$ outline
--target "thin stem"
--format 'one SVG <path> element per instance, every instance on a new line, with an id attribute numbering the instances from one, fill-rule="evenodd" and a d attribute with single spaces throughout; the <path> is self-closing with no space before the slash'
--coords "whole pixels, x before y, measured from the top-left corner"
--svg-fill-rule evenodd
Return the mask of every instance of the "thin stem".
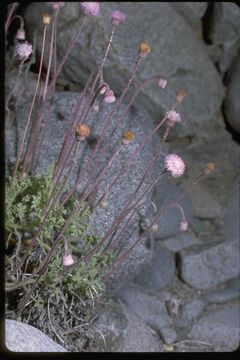
<path id="1" fill-rule="evenodd" d="M 8 15 L 7 18 L 5 25 L 5 32 L 7 32 L 11 22 L 11 17 L 14 11 L 19 5 L 19 3 L 18 2 L 14 2 L 12 5 L 11 10 L 10 10 Z"/>
<path id="2" fill-rule="evenodd" d="M 45 99 L 47 91 L 48 84 L 50 72 L 52 59 L 53 45 L 55 29 L 55 25 L 57 17 L 57 12 L 54 13 L 54 18 L 52 26 L 51 36 L 50 45 L 49 55 L 48 64 L 47 73 L 45 83 L 43 95 L 43 100 Z"/>
<path id="3" fill-rule="evenodd" d="M 45 24 L 44 28 L 42 44 L 42 48 L 40 62 L 39 70 L 36 87 L 35 90 L 28 117 L 24 132 L 23 137 L 18 154 L 15 166 L 13 175 L 13 179 L 15 179 L 17 170 L 22 152 L 26 136 L 29 125 L 31 118 L 37 94 L 41 76 L 43 60 L 45 46 L 46 34 L 46 26 Z"/>

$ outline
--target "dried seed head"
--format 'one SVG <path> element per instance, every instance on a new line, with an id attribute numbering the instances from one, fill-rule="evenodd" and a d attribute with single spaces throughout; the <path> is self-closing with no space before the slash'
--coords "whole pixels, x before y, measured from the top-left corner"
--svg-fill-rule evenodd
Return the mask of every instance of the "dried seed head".
<path id="1" fill-rule="evenodd" d="M 71 254 L 67 255 L 64 255 L 62 258 L 62 266 L 65 266 L 66 267 L 71 265 L 74 264 L 75 261 L 74 260 Z"/>
<path id="2" fill-rule="evenodd" d="M 176 99 L 179 103 L 182 102 L 187 93 L 186 92 L 184 89 L 179 89 L 179 91 L 178 91 Z"/>
<path id="3" fill-rule="evenodd" d="M 150 45 L 144 42 L 142 42 L 141 44 L 140 42 L 139 49 L 139 55 L 141 58 L 145 58 L 151 51 L 151 49 Z"/>
<path id="4" fill-rule="evenodd" d="M 125 21 L 126 17 L 124 13 L 118 10 L 115 10 L 111 12 L 112 24 L 116 26 L 120 24 L 120 22 L 121 22 Z"/>
<path id="5" fill-rule="evenodd" d="M 75 133 L 75 137 L 77 141 L 80 141 L 85 140 L 88 135 L 89 137 L 90 132 L 91 132 L 89 127 L 86 125 L 81 123 L 77 125 Z"/>
<path id="6" fill-rule="evenodd" d="M 51 17 L 48 13 L 44 13 L 42 17 L 43 24 L 45 25 L 49 25 L 50 23 Z"/>
<path id="7" fill-rule="evenodd" d="M 81 9 L 84 15 L 87 16 L 97 16 L 100 10 L 100 4 L 97 2 L 81 2 Z"/>
<path id="8" fill-rule="evenodd" d="M 17 31 L 16 35 L 16 39 L 19 40 L 25 40 L 25 32 L 23 28 L 19 28 Z"/>
<path id="9" fill-rule="evenodd" d="M 106 90 L 104 94 L 105 94 L 104 98 L 104 102 L 109 103 L 109 104 L 115 102 L 116 99 L 113 91 L 109 89 L 107 90 Z"/>
<path id="10" fill-rule="evenodd" d="M 29 58 L 33 51 L 32 49 L 32 45 L 28 42 L 24 42 L 24 43 L 17 44 L 14 51 L 14 55 L 20 60 L 24 60 L 25 61 Z"/>
<path id="11" fill-rule="evenodd" d="M 122 138 L 122 144 L 126 145 L 133 141 L 135 139 L 135 135 L 133 131 L 128 130 L 124 132 Z"/>
<path id="12" fill-rule="evenodd" d="M 158 86 L 163 89 L 165 88 L 167 84 L 167 80 L 160 78 L 158 82 Z"/>
<path id="13" fill-rule="evenodd" d="M 185 221 L 181 221 L 180 224 L 180 231 L 187 231 L 188 229 L 188 223 Z"/>
<path id="14" fill-rule="evenodd" d="M 205 167 L 204 172 L 207 176 L 208 175 L 215 169 L 215 165 L 213 163 L 209 162 L 206 164 L 206 169 Z"/>

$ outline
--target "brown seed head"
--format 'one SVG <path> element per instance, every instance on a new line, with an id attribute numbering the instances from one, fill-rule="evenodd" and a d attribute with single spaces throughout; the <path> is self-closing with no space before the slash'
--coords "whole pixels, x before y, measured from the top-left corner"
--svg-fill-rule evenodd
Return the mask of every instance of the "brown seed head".
<path id="1" fill-rule="evenodd" d="M 141 44 L 140 42 L 139 49 L 139 55 L 141 58 L 145 58 L 151 51 L 151 49 L 150 45 L 144 42 L 142 42 Z"/>
<path id="2" fill-rule="evenodd" d="M 122 138 L 122 144 L 126 145 L 133 141 L 135 138 L 135 136 L 134 132 L 130 131 L 132 130 L 128 130 L 124 132 Z"/>
<path id="3" fill-rule="evenodd" d="M 205 167 L 204 172 L 207 176 L 209 174 L 215 169 L 215 165 L 213 163 L 209 162 L 206 164 L 206 169 Z"/>
<path id="4" fill-rule="evenodd" d="M 186 92 L 184 89 L 179 89 L 179 90 L 177 94 L 176 100 L 179 102 L 182 102 L 187 93 Z"/>
<path id="5" fill-rule="evenodd" d="M 42 20 L 44 25 L 49 25 L 51 20 L 51 16 L 47 13 L 44 13 L 42 16 Z"/>
<path id="6" fill-rule="evenodd" d="M 81 123 L 77 125 L 75 135 L 77 141 L 85 140 L 88 135 L 89 137 L 90 132 L 91 132 L 89 127 L 86 125 Z"/>

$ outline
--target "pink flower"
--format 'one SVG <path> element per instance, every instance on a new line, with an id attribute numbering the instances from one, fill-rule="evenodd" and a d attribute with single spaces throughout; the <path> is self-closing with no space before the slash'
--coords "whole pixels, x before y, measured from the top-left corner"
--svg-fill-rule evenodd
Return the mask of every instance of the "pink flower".
<path id="1" fill-rule="evenodd" d="M 181 117 L 180 114 L 173 110 L 167 112 L 167 116 L 168 120 L 167 121 L 167 125 L 172 127 L 176 123 L 180 122 L 181 121 Z"/>
<path id="2" fill-rule="evenodd" d="M 173 177 L 179 177 L 183 175 L 185 169 L 185 165 L 182 159 L 178 155 L 174 154 L 169 154 L 165 157 L 164 164 L 166 169 L 170 172 Z"/>
<path id="3" fill-rule="evenodd" d="M 73 264 L 74 264 L 74 260 L 71 254 L 67 255 L 64 255 L 62 259 L 62 265 L 65 266 L 69 266 Z"/>
<path id="4" fill-rule="evenodd" d="M 108 89 L 110 90 L 107 90 L 105 91 L 104 102 L 109 103 L 109 104 L 115 102 L 116 99 L 112 90 Z"/>
<path id="5" fill-rule="evenodd" d="M 30 43 L 26 42 L 18 44 L 17 44 L 14 51 L 14 55 L 20 60 L 24 60 L 25 61 L 29 58 L 33 51 L 32 49 L 32 45 Z"/>
<path id="6" fill-rule="evenodd" d="M 125 21 L 126 17 L 124 13 L 118 10 L 115 10 L 111 12 L 112 22 L 112 24 L 116 26 L 120 24 L 118 23 Z"/>
<path id="7" fill-rule="evenodd" d="M 165 88 L 167 84 L 167 80 L 160 78 L 158 82 L 158 86 L 163 89 Z"/>
<path id="8" fill-rule="evenodd" d="M 98 2 L 80 2 L 82 11 L 83 12 L 85 16 L 97 16 L 99 12 L 100 8 L 100 6 Z"/>
<path id="9" fill-rule="evenodd" d="M 64 2 L 49 2 L 49 3 L 52 7 L 53 10 L 57 10 L 61 8 L 63 5 L 64 7 Z"/>

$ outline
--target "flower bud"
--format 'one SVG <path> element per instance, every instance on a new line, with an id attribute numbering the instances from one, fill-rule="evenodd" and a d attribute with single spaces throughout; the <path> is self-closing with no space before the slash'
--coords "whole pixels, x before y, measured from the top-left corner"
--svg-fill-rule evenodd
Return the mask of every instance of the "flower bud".
<path id="1" fill-rule="evenodd" d="M 65 266 L 66 267 L 71 265 L 74 264 L 75 261 L 74 260 L 71 254 L 67 255 L 64 255 L 62 258 L 62 266 Z"/>
<path id="2" fill-rule="evenodd" d="M 180 231 L 187 231 L 188 229 L 188 223 L 185 221 L 181 221 L 180 224 Z"/>
<path id="3" fill-rule="evenodd" d="M 110 90 L 106 90 L 105 93 L 104 102 L 108 103 L 109 104 L 115 102 L 116 99 L 112 90 L 108 89 Z"/>
<path id="4" fill-rule="evenodd" d="M 47 13 L 44 13 L 42 17 L 43 24 L 45 25 L 49 25 L 51 20 L 51 16 Z"/>
<path id="5" fill-rule="evenodd" d="M 16 35 L 16 39 L 19 40 L 25 40 L 25 32 L 23 28 L 19 28 L 17 31 Z"/>
<path id="6" fill-rule="evenodd" d="M 85 140 L 88 135 L 89 137 L 90 132 L 91 132 L 90 128 L 86 125 L 82 123 L 81 123 L 77 125 L 75 133 L 75 137 L 77 141 L 81 141 Z"/>
<path id="7" fill-rule="evenodd" d="M 186 92 L 184 89 L 180 89 L 177 94 L 176 100 L 180 103 L 181 102 L 182 102 L 187 93 Z"/>

